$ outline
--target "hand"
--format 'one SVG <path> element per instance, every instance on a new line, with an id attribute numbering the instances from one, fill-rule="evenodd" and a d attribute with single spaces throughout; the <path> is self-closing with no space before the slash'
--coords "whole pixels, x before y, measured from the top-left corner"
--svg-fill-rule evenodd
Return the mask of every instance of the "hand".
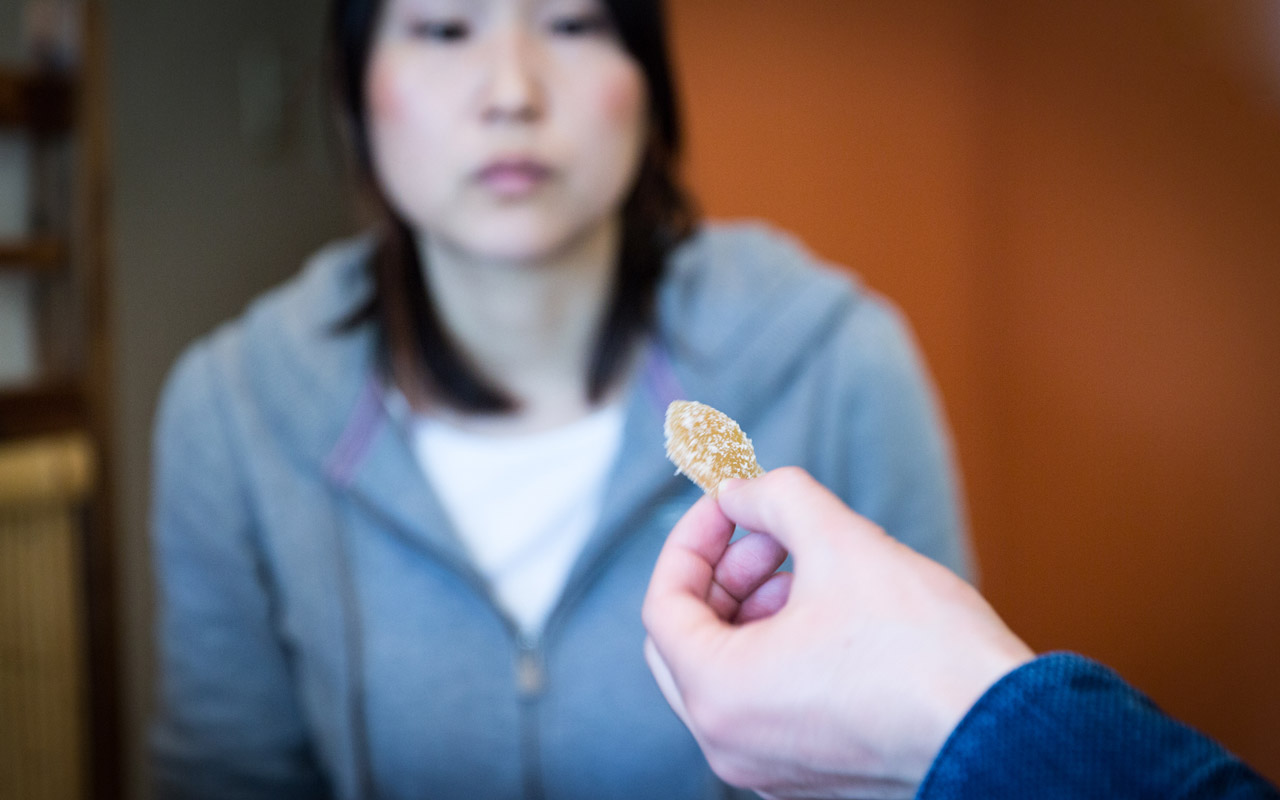
<path id="1" fill-rule="evenodd" d="M 750 481 L 726 481 L 716 499 L 704 497 L 676 524 L 658 559 L 644 605 L 647 659 L 667 700 L 696 737 L 714 770 L 726 781 L 779 797 L 911 798 L 947 736 L 977 699 L 1000 677 L 1034 656 L 972 587 L 944 567 L 912 551 L 854 512 L 799 468 L 783 468 Z M 783 546 L 794 556 L 795 576 L 773 573 L 784 557 Z M 735 524 L 756 532 L 729 545 Z"/>

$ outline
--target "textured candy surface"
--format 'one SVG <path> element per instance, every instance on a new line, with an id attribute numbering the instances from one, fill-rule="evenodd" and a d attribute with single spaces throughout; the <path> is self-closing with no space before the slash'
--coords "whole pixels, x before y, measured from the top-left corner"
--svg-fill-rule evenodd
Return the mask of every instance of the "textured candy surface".
<path id="1" fill-rule="evenodd" d="M 667 455 L 680 471 L 706 492 L 714 494 L 721 481 L 730 478 L 751 478 L 764 474 L 755 457 L 752 444 L 735 421 L 715 408 L 694 401 L 673 401 L 667 409 L 664 427 Z"/>

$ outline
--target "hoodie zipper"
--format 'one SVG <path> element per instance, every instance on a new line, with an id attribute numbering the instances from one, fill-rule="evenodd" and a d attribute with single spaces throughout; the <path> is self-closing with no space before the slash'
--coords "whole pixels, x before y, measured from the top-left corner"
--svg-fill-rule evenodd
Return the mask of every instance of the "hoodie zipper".
<path id="1" fill-rule="evenodd" d="M 514 619 L 503 609 L 491 586 L 469 561 L 454 554 L 435 549 L 434 556 L 487 600 L 516 644 L 513 674 L 518 697 L 523 796 L 528 800 L 543 800 L 546 796 L 541 767 L 541 746 L 538 715 L 541 700 L 545 693 L 548 678 L 545 654 L 549 633 L 580 599 L 586 590 L 616 557 L 615 536 L 610 538 L 610 546 L 595 555 L 590 569 L 564 588 L 561 598 L 552 608 L 546 619 L 540 635 L 532 636 L 525 634 Z M 357 768 L 357 779 L 363 790 L 360 796 L 373 798 L 373 782 L 369 762 L 366 724 L 361 724 L 358 731 L 364 763 Z M 384 409 L 389 420 L 403 422 L 402 413 L 387 405 L 384 393 Z M 359 722 L 364 723 L 363 697 L 353 691 L 353 699 L 357 699 Z M 353 644 L 357 651 L 363 648 L 363 636 L 361 632 Z M 632 523 L 632 514 L 623 520 Z"/>
<path id="2" fill-rule="evenodd" d="M 541 766 L 541 744 L 538 715 L 548 680 L 546 661 L 547 643 L 551 634 L 573 607 L 580 602 L 586 591 L 608 568 L 617 556 L 616 537 L 611 537 L 608 547 L 596 554 L 588 570 L 567 585 L 560 599 L 552 608 L 539 635 L 527 635 L 504 609 L 493 592 L 491 586 L 469 562 L 452 554 L 437 551 L 434 555 L 490 604 L 515 644 L 513 679 L 517 689 L 522 783 L 522 795 L 525 800 L 545 800 L 546 794 Z M 362 783 L 369 788 L 361 796 L 373 798 L 372 779 L 366 762 Z M 622 525 L 634 524 L 634 512 L 620 520 Z M 367 739 L 362 742 L 367 762 Z"/>
<path id="3" fill-rule="evenodd" d="M 544 651 L 538 638 L 522 636 L 519 640 L 515 668 L 515 674 L 520 706 L 520 724 L 523 794 L 526 800 L 542 800 L 545 796 L 542 774 L 538 715 L 539 703 L 546 685 L 546 673 Z"/>
<path id="4" fill-rule="evenodd" d="M 545 691 L 547 679 L 544 642 L 547 625 L 543 630 L 543 636 L 532 636 L 524 633 L 514 619 L 504 609 L 494 594 L 492 587 L 468 561 L 438 553 L 438 557 L 490 604 L 516 645 L 512 669 L 518 700 L 522 795 L 525 800 L 543 800 L 546 796 L 541 769 L 541 750 L 537 716 L 539 703 Z"/>
<path id="5" fill-rule="evenodd" d="M 470 561 L 455 554 L 436 551 L 435 557 L 484 597 L 503 623 L 516 645 L 513 675 L 518 698 L 523 796 L 527 800 L 544 800 L 546 794 L 541 766 L 541 740 L 539 734 L 539 720 L 540 702 L 545 693 L 548 677 L 545 657 L 549 635 L 569 611 L 616 558 L 617 532 L 608 539 L 609 545 L 595 555 L 589 569 L 563 588 L 561 598 L 552 606 L 539 635 L 529 635 L 523 632 L 516 620 L 505 611 L 490 585 Z M 640 511 L 640 506 L 619 521 L 624 525 L 631 525 Z M 394 421 L 399 415 L 388 408 L 388 417 Z M 624 438 L 630 417 L 629 406 L 624 428 Z M 591 540 L 600 531 L 594 531 Z"/>

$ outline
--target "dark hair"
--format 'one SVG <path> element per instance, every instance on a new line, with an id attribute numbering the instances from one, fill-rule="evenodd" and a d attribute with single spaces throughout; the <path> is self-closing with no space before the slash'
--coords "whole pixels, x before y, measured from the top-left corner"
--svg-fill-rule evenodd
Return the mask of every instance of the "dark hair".
<path id="1" fill-rule="evenodd" d="M 358 179 L 373 201 L 378 237 L 370 262 L 374 288 L 370 299 L 338 327 L 346 331 L 367 323 L 377 324 L 384 367 L 399 381 L 404 381 L 459 409 L 479 413 L 503 412 L 517 408 L 514 400 L 475 371 L 448 336 L 430 296 L 411 228 L 395 211 L 375 181 L 365 117 L 365 77 L 382 0 L 334 0 L 327 41 L 330 78 L 343 133 L 352 150 Z M 587 378 L 588 399 L 598 402 L 623 367 L 635 340 L 652 325 L 656 290 L 670 251 L 692 232 L 697 220 L 694 206 L 678 180 L 677 163 L 681 143 L 678 103 L 670 65 L 662 0 L 603 0 L 619 37 L 646 77 L 651 122 L 645 151 L 635 184 L 623 205 L 621 239 L 611 297 L 594 349 Z"/>

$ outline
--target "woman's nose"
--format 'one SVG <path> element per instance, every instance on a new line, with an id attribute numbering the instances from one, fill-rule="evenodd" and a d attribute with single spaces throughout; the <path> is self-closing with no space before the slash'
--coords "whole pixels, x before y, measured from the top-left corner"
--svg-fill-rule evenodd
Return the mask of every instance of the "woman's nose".
<path id="1" fill-rule="evenodd" d="M 543 112 L 543 89 L 538 71 L 536 47 L 525 32 L 516 30 L 502 33 L 495 37 L 488 80 L 484 90 L 483 111 L 485 120 L 499 122 L 529 122 L 537 119 Z"/>

